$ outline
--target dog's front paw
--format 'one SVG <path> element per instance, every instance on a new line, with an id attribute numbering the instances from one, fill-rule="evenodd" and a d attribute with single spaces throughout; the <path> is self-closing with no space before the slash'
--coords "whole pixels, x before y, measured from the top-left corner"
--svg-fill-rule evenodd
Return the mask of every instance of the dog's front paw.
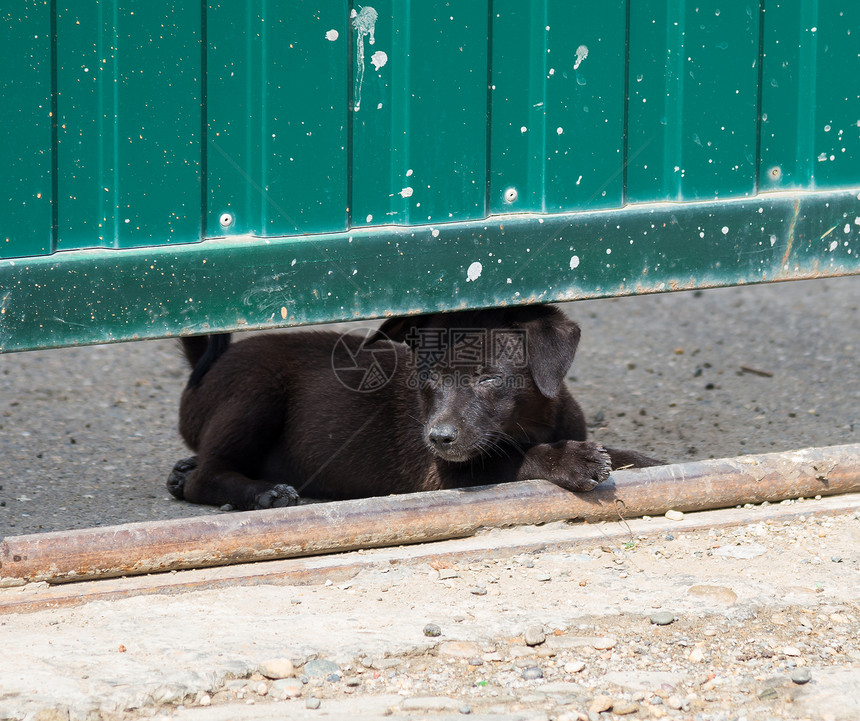
<path id="1" fill-rule="evenodd" d="M 262 509 L 275 508 L 296 505 L 299 499 L 299 494 L 292 486 L 285 484 L 277 484 L 272 488 L 257 495 L 255 501 L 255 509 Z"/>
<path id="2" fill-rule="evenodd" d="M 576 492 L 588 492 L 608 478 L 611 470 L 611 460 L 607 451 L 599 444 L 588 441 L 560 441 L 552 444 L 541 444 L 532 448 L 527 452 L 525 461 L 520 473 L 520 478 L 540 478 L 548 480 L 565 489 Z"/>
<path id="3" fill-rule="evenodd" d="M 187 478 L 197 467 L 198 461 L 196 456 L 195 456 L 178 461 L 173 468 L 166 482 L 166 486 L 169 492 L 176 498 L 180 500 L 184 500 L 184 490 Z"/>

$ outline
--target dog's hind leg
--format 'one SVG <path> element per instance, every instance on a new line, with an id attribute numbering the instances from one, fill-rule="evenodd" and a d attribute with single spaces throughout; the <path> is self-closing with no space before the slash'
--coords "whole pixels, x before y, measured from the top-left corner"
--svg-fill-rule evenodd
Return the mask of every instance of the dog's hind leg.
<path id="1" fill-rule="evenodd" d="M 168 481 L 168 488 L 173 495 L 192 503 L 215 505 L 223 505 L 228 504 L 239 510 L 253 510 L 288 506 L 298 504 L 299 494 L 291 485 L 251 479 L 246 475 L 225 465 L 223 459 L 211 458 L 204 463 L 187 471 L 182 478 L 181 496 L 174 491 L 170 484 L 178 475 L 175 468 Z M 186 461 L 180 461 L 177 466 L 184 465 Z"/>
<path id="2" fill-rule="evenodd" d="M 197 468 L 198 462 L 197 456 L 194 456 L 178 461 L 174 466 L 167 480 L 166 485 L 169 492 L 176 498 L 180 500 L 185 500 L 184 490 L 185 484 L 189 474 Z"/>
<path id="3" fill-rule="evenodd" d="M 284 410 L 282 402 L 262 394 L 255 397 L 243 397 L 240 402 L 223 403 L 209 420 L 197 447 L 197 456 L 177 463 L 167 482 L 168 490 L 176 497 L 192 503 L 222 506 L 228 504 L 238 510 L 251 510 L 296 505 L 299 495 L 289 483 L 289 469 L 284 468 L 282 477 L 266 475 L 269 480 L 262 480 L 267 459 L 275 448 L 283 427 Z"/>

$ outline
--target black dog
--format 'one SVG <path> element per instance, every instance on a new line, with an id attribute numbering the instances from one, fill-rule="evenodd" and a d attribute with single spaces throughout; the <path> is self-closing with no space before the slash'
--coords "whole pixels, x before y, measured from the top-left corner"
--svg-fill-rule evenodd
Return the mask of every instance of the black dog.
<path id="1" fill-rule="evenodd" d="M 181 400 L 179 429 L 185 441 L 199 455 L 177 463 L 167 483 L 173 496 L 192 502 L 255 509 L 295 504 L 299 493 L 313 498 L 342 499 L 542 478 L 575 492 L 587 491 L 608 477 L 611 467 L 656 465 L 660 462 L 634 452 L 608 449 L 588 440 L 582 411 L 566 387 L 565 378 L 579 341 L 579 327 L 553 307 L 539 305 L 394 318 L 365 335 L 308 332 L 257 336 L 230 346 L 229 334 L 181 340 L 193 371 Z"/>

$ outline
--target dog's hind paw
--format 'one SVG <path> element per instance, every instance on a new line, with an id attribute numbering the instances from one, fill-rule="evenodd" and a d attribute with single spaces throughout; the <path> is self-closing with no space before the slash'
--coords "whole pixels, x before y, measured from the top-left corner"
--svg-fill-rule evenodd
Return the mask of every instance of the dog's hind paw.
<path id="1" fill-rule="evenodd" d="M 255 500 L 256 504 L 256 509 L 265 509 L 291 506 L 297 504 L 299 499 L 299 494 L 292 486 L 285 484 L 277 484 L 272 488 L 257 495 Z"/>
<path id="2" fill-rule="evenodd" d="M 198 460 L 196 456 L 195 456 L 178 461 L 173 468 L 166 482 L 166 486 L 168 490 L 173 496 L 179 500 L 184 500 L 184 491 L 185 485 L 188 475 L 196 469 L 198 464 Z"/>

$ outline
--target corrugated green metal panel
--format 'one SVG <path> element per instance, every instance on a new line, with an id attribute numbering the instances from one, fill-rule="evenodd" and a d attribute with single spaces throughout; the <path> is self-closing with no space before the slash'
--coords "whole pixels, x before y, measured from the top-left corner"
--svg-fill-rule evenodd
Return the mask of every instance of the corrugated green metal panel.
<path id="1" fill-rule="evenodd" d="M 755 190 L 757 137 L 760 5 L 749 0 L 727 3 L 714 0 L 691 2 L 684 0 L 641 0 L 630 5 L 628 168 L 628 197 L 633 202 L 671 199 L 688 200 L 751 195 Z"/>
<path id="2" fill-rule="evenodd" d="M 548 47 L 546 145 L 546 206 L 549 211 L 569 210 L 574 208 L 619 207 L 623 202 L 623 155 L 625 90 L 626 2 L 622 0 L 604 0 L 598 4 L 591 0 L 554 0 L 548 4 Z"/>
<path id="3" fill-rule="evenodd" d="M 0 14 L 0 103 L 0 204 L 3 213 L 0 222 L 0 258 L 43 254 L 52 251 L 52 205 L 51 17 L 49 3 L 45 0 L 27 0 L 6 7 Z"/>
<path id="4" fill-rule="evenodd" d="M 860 141 L 860 94 L 853 79 L 860 77 L 860 6 L 856 3 L 820 3 L 816 0 L 777 0 L 767 5 L 763 40 L 764 66 L 762 92 L 761 186 L 770 189 L 814 187 L 837 187 L 856 182 Z"/>
<path id="5" fill-rule="evenodd" d="M 528 211 L 543 212 L 545 199 L 547 40 L 547 6 L 542 3 L 524 3 L 519 0 L 495 0 L 493 4 L 492 29 L 491 90 L 489 119 L 491 123 L 490 147 L 489 208 L 492 213 Z"/>
<path id="6" fill-rule="evenodd" d="M 113 1 L 89 5 L 77 3 L 57 6 L 58 210 L 58 249 L 99 246 L 130 247 L 192 241 L 200 239 L 200 144 L 201 126 L 200 7 L 163 0 Z"/>
<path id="7" fill-rule="evenodd" d="M 345 229 L 347 216 L 348 4 L 344 1 L 319 3 L 305 0 L 284 5 L 261 0 L 249 2 L 229 1 L 210 3 L 207 15 L 207 100 L 208 130 L 206 147 L 208 196 L 206 212 L 206 236 L 245 233 L 261 235 L 291 235 Z M 234 221 L 225 227 L 220 220 L 227 213 Z"/>
<path id="8" fill-rule="evenodd" d="M 354 73 L 353 94 L 352 225 L 357 226 L 391 223 L 433 223 L 485 217 L 487 150 L 488 4 L 471 0 L 452 0 L 448 2 L 414 2 L 410 0 L 388 0 L 358 8 L 352 23 Z"/>
<path id="9" fill-rule="evenodd" d="M 617 207 L 623 203 L 623 167 L 626 3 L 620 0 L 602 3 L 569 0 L 527 4 L 504 0 L 493 3 L 491 101 L 491 159 L 489 201 L 492 212 L 569 210 L 574 208 Z"/>

